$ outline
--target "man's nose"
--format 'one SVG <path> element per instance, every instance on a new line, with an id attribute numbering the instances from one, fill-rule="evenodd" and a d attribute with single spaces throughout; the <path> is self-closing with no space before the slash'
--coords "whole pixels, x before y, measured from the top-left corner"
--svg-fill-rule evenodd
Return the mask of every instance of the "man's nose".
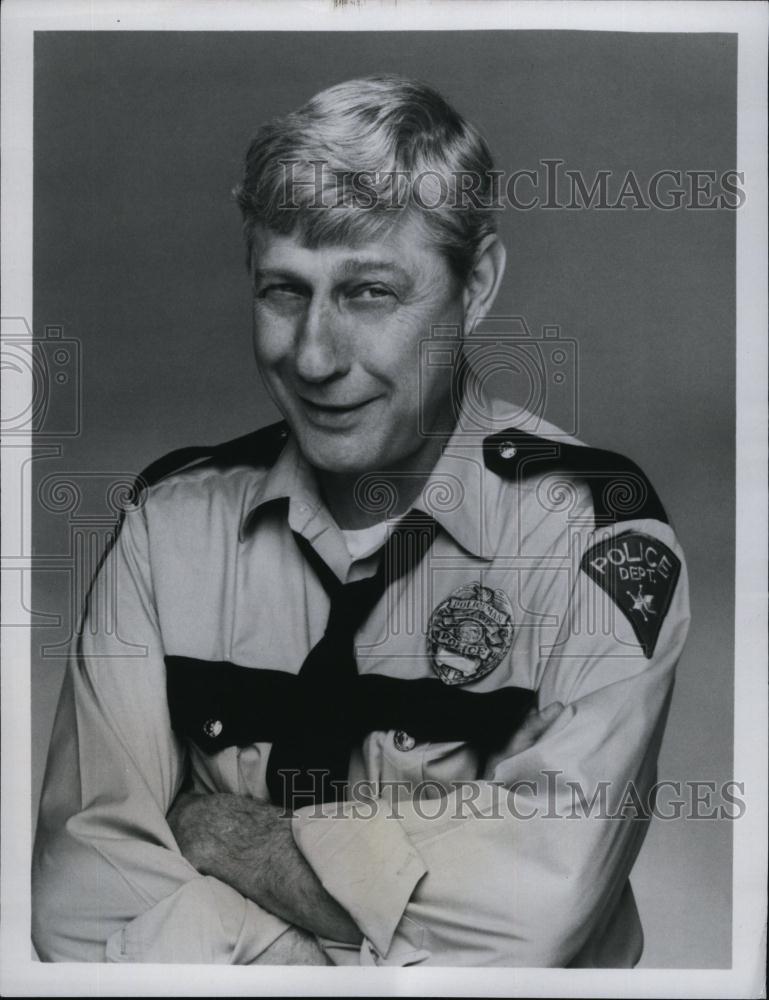
<path id="1" fill-rule="evenodd" d="M 349 366 L 349 350 L 342 326 L 342 319 L 334 308 L 333 304 L 313 297 L 298 328 L 295 344 L 295 368 L 298 376 L 308 382 L 321 382 L 346 371 Z"/>

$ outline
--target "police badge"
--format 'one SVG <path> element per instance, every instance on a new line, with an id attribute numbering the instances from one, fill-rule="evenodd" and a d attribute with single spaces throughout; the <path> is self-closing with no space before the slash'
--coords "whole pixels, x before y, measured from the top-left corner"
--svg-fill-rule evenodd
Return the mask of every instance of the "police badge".
<path id="1" fill-rule="evenodd" d="M 429 647 L 433 660 L 433 668 L 443 682 L 449 685 L 467 684 L 488 674 L 498 665 L 511 646 L 513 634 L 512 608 L 508 597 L 502 590 L 489 588 L 479 582 L 460 587 L 436 607 L 429 620 L 427 634 Z"/>

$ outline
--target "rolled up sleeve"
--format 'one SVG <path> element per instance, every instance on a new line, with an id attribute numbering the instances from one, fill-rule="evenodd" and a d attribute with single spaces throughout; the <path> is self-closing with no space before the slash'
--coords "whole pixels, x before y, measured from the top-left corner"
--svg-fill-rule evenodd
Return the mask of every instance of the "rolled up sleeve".
<path id="1" fill-rule="evenodd" d="M 378 799 L 372 810 L 361 811 L 355 803 L 345 803 L 341 810 L 335 804 L 324 810 L 311 805 L 298 810 L 293 819 L 293 834 L 299 849 L 312 863 L 324 886 L 348 912 L 366 938 L 381 956 L 389 951 L 393 936 L 417 884 L 426 872 L 425 864 L 400 822 L 393 818 L 384 802 Z"/>

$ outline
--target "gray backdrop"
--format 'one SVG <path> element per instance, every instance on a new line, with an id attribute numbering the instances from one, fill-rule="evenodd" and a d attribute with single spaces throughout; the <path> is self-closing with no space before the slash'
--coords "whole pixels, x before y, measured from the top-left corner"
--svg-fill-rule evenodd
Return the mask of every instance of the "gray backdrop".
<path id="1" fill-rule="evenodd" d="M 440 90 L 488 136 L 500 170 L 535 169 L 544 157 L 558 158 L 590 179 L 600 169 L 649 177 L 659 169 L 724 171 L 736 165 L 736 45 L 735 36 L 480 31 L 387 33 L 38 33 L 35 50 L 34 323 L 36 336 L 55 326 L 79 344 L 83 373 L 70 382 L 82 417 L 77 435 L 44 439 L 34 466 L 33 527 L 38 568 L 33 581 L 33 805 L 35 809 L 75 601 L 70 598 L 90 572 L 114 512 L 104 498 L 109 485 L 176 446 L 222 441 L 276 418 L 252 366 L 250 308 L 237 211 L 229 196 L 253 127 L 341 79 L 381 71 L 420 77 Z M 507 212 L 500 223 L 510 260 L 496 312 L 523 315 L 534 333 L 554 323 L 578 346 L 579 435 L 593 445 L 625 452 L 641 465 L 664 498 L 687 554 L 692 590 L 693 626 L 680 671 L 659 767 L 661 779 L 723 781 L 731 776 L 733 695 L 735 212 L 723 211 L 549 211 Z M 730 965 L 731 830 L 729 821 L 654 821 L 633 876 L 647 941 L 644 966 L 715 967 Z M 569 422 L 568 405 L 555 400 L 546 415 L 556 422 Z"/>

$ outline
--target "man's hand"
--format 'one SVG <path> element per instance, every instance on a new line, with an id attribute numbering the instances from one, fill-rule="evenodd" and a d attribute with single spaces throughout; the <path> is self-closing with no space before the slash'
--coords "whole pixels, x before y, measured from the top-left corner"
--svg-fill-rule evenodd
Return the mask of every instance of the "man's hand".
<path id="1" fill-rule="evenodd" d="M 183 794 L 177 799 L 167 819 L 182 854 L 200 873 L 220 879 L 267 910 L 296 926 L 340 942 L 359 943 L 363 936 L 348 914 L 326 891 L 297 848 L 292 835 L 290 819 L 275 806 L 261 804 L 248 797 L 224 793 L 202 795 Z M 292 942 L 298 947 L 300 942 L 295 938 L 283 943 L 287 948 Z"/>

